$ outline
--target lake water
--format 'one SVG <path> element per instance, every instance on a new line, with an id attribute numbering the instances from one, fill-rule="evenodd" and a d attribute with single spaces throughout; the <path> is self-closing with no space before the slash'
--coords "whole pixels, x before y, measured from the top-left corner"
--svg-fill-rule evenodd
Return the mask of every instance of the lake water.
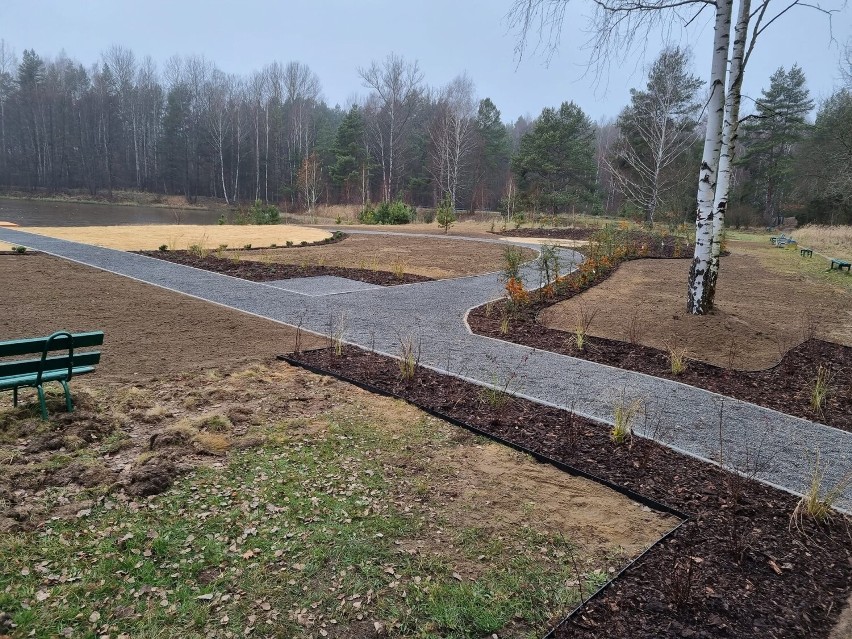
<path id="1" fill-rule="evenodd" d="M 103 204 L 4 199 L 0 198 L 0 221 L 12 222 L 21 226 L 90 226 L 113 225 L 164 224 L 216 224 L 222 211 L 174 209 L 157 207 L 133 206 L 118 206 Z"/>

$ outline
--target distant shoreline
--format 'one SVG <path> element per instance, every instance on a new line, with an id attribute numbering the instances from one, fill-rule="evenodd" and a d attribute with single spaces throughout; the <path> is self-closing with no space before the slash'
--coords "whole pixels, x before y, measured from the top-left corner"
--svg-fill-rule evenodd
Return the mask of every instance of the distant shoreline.
<path id="1" fill-rule="evenodd" d="M 93 197 L 89 194 L 45 193 L 11 190 L 0 192 L 0 199 L 7 200 L 21 200 L 102 205 L 112 206 L 145 207 L 200 211 L 226 210 L 230 208 L 222 202 L 205 198 L 199 198 L 204 204 L 189 204 L 183 196 L 164 196 L 152 193 L 132 191 L 115 191 L 112 199 L 98 196 Z"/>

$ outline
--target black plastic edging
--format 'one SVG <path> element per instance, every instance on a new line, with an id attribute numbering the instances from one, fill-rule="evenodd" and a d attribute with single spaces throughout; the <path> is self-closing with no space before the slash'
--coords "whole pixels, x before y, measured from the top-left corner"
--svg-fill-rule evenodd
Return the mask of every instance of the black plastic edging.
<path id="1" fill-rule="evenodd" d="M 563 619 L 544 635 L 542 639 L 553 639 L 556 632 L 564 627 L 585 608 L 588 603 L 599 596 L 623 574 L 649 553 L 653 549 L 672 536 L 692 517 L 670 506 L 588 472 L 531 450 L 523 446 L 482 430 L 458 419 L 417 403 L 392 392 L 349 377 L 345 375 L 317 367 L 286 355 L 277 355 L 277 359 L 317 374 L 329 376 L 375 394 L 403 401 L 430 415 L 534 458 L 541 463 L 546 463 L 570 475 L 579 477 L 595 482 L 659 512 L 665 512 L 680 519 L 678 525 L 664 535 L 627 564 L 610 579 L 566 615 Z"/>
<path id="2" fill-rule="evenodd" d="M 529 449 L 524 446 L 504 439 L 437 410 L 425 407 L 394 393 L 350 377 L 302 362 L 287 355 L 278 355 L 277 359 L 318 374 L 329 376 L 354 385 L 372 393 L 404 401 L 435 417 L 467 430 L 475 434 L 491 440 L 528 455 L 540 462 L 551 465 L 568 474 L 581 477 L 600 484 L 633 500 L 660 512 L 671 514 L 682 520 L 689 520 L 691 516 L 670 506 L 588 472 Z"/>

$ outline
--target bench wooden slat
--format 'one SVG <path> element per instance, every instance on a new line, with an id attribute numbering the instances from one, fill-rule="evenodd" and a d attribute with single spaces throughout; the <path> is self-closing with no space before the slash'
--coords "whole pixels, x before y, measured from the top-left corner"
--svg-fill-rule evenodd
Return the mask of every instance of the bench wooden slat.
<path id="1" fill-rule="evenodd" d="M 12 389 L 17 387 L 34 385 L 37 379 L 37 374 L 26 374 L 0 378 L 0 390 L 5 390 Z M 65 380 L 67 376 L 67 367 L 64 372 L 59 370 L 47 371 L 42 375 L 42 382 Z M 74 376 L 81 375 L 92 372 L 96 369 L 92 366 L 84 366 L 80 367 L 74 367 L 72 370 Z"/>
<path id="2" fill-rule="evenodd" d="M 0 362 L 0 378 L 12 377 L 37 373 L 41 366 L 41 358 L 7 362 Z M 97 351 L 74 353 L 73 360 L 73 367 L 93 366 L 99 363 L 101 353 Z M 45 374 L 49 371 L 68 371 L 69 359 L 67 355 L 46 358 L 44 365 Z"/>
<path id="3" fill-rule="evenodd" d="M 41 337 L 0 342 L 0 357 L 6 357 L 43 352 L 47 337 Z M 72 334 L 74 349 L 103 345 L 104 333 L 101 331 Z M 52 341 L 50 350 L 67 350 L 69 346 L 68 337 L 58 337 Z"/>

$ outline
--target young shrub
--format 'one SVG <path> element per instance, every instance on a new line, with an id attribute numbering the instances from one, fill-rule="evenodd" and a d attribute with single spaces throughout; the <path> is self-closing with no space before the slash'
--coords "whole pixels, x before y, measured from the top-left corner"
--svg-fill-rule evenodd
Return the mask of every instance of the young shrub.
<path id="1" fill-rule="evenodd" d="M 168 246 L 167 244 L 164 244 L 160 245 L 158 250 L 162 252 L 164 252 L 168 251 Z"/>
<path id="2" fill-rule="evenodd" d="M 253 224 L 262 225 L 279 224 L 281 221 L 280 212 L 274 204 L 264 205 L 260 200 L 256 200 L 249 210 L 248 215 L 249 219 L 249 223 Z"/>
<path id="3" fill-rule="evenodd" d="M 448 234 L 449 229 L 457 220 L 455 213 L 451 204 L 449 198 L 445 197 L 437 209 L 435 218 L 439 226 L 443 228 L 445 235 Z"/>
<path id="4" fill-rule="evenodd" d="M 18 245 L 20 246 L 17 246 L 13 247 L 13 251 L 17 252 L 19 254 L 23 254 L 27 251 L 27 247 Z"/>
<path id="5" fill-rule="evenodd" d="M 514 279 L 520 281 L 520 269 L 523 259 L 523 253 L 518 247 L 512 246 L 506 246 L 504 253 L 503 279 L 507 281 Z"/>
<path id="6" fill-rule="evenodd" d="M 245 244 L 244 247 L 245 250 L 250 250 L 252 248 L 252 244 L 248 243 L 249 244 Z"/>
<path id="7" fill-rule="evenodd" d="M 542 296 L 546 295 L 548 292 L 552 293 L 552 284 L 557 280 L 559 273 L 559 247 L 554 244 L 543 244 L 540 248 L 540 253 L 539 258 L 536 262 L 536 266 L 539 273 L 539 281 L 541 288 Z"/>
<path id="8" fill-rule="evenodd" d="M 668 357 L 670 364 L 670 370 L 673 375 L 680 375 L 687 369 L 686 358 L 686 349 L 682 347 L 675 347 L 667 345 Z"/>
<path id="9" fill-rule="evenodd" d="M 820 365 L 818 369 L 817 376 L 811 385 L 811 390 L 810 405 L 812 410 L 822 416 L 824 416 L 824 409 L 826 400 L 830 392 L 830 383 L 833 376 L 831 370 L 827 367 Z"/>
<path id="10" fill-rule="evenodd" d="M 529 302 L 529 294 L 525 289 L 523 283 L 520 279 L 510 278 L 506 283 L 505 287 L 509 298 L 513 306 L 523 306 Z"/>
<path id="11" fill-rule="evenodd" d="M 628 404 L 622 395 L 615 407 L 614 412 L 614 424 L 611 430 L 611 438 L 613 442 L 619 445 L 629 441 L 632 437 L 632 421 L 641 411 L 643 406 L 641 400 L 634 400 Z"/>

